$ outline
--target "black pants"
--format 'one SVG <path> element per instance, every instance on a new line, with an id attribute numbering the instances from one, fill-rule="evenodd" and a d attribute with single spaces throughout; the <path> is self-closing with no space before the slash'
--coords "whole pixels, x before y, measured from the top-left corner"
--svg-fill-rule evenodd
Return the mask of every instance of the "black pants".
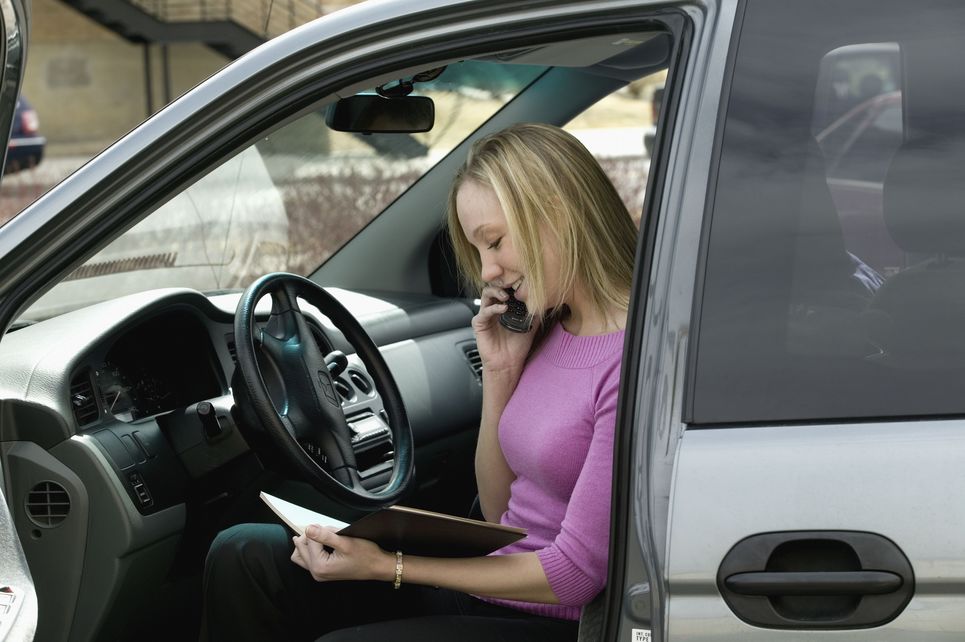
<path id="1" fill-rule="evenodd" d="M 447 642 L 499 641 L 528 642 L 577 640 L 578 622 L 534 615 L 484 602 L 466 594 L 448 590 L 405 584 L 396 591 L 388 582 L 315 582 L 308 572 L 291 562 L 290 557 L 294 547 L 286 530 L 279 525 L 249 524 L 233 527 L 219 534 L 208 553 L 204 575 L 204 611 L 201 640 L 211 642 L 253 640 L 314 640 L 320 636 L 326 642 L 391 640 L 395 642 L 418 641 Z"/>

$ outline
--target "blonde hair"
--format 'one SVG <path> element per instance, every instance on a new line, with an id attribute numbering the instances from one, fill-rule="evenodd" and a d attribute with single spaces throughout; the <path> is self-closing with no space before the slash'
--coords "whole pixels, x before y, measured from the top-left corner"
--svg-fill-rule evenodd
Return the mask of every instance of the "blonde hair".
<path id="1" fill-rule="evenodd" d="M 501 206 L 527 282 L 527 304 L 531 312 L 543 311 L 541 317 L 559 315 L 566 295 L 581 285 L 593 304 L 606 319 L 611 309 L 628 309 L 637 230 L 620 197 L 594 157 L 575 137 L 561 129 L 543 124 L 523 123 L 484 137 L 474 143 L 464 165 L 456 174 L 448 199 L 447 225 L 457 264 L 468 286 L 477 292 L 483 287 L 480 255 L 463 232 L 457 216 L 456 196 L 461 185 L 469 181 L 491 188 Z M 553 234 L 560 261 L 560 300 L 547 301 L 541 246 L 547 241 L 540 236 L 545 231 Z"/>

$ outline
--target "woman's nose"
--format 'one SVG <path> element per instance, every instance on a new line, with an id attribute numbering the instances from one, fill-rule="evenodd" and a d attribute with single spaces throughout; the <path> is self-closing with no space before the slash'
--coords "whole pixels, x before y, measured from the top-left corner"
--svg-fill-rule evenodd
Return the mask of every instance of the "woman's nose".
<path id="1" fill-rule="evenodd" d="M 503 272 L 498 263 L 491 261 L 483 261 L 481 269 L 481 276 L 483 281 L 487 283 L 491 283 L 495 285 L 500 286 L 499 279 Z"/>

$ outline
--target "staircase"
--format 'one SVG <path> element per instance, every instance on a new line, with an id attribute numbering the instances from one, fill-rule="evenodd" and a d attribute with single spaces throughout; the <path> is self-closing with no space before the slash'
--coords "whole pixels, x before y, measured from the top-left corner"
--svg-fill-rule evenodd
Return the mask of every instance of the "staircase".
<path id="1" fill-rule="evenodd" d="M 271 38 L 332 11 L 354 3 L 354 0 L 61 0 L 72 7 L 132 42 L 151 43 L 201 42 L 231 59 L 236 58 Z"/>

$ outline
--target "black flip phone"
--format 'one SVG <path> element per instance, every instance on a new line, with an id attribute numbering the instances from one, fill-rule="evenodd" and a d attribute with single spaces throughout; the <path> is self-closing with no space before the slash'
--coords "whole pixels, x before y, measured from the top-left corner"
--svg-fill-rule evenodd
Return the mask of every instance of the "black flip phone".
<path id="1" fill-rule="evenodd" d="M 509 309 L 499 317 L 499 323 L 510 331 L 522 333 L 528 332 L 532 326 L 532 319 L 525 304 L 514 297 L 514 291 L 511 287 L 504 290 L 509 294 L 509 299 L 505 302 Z"/>

